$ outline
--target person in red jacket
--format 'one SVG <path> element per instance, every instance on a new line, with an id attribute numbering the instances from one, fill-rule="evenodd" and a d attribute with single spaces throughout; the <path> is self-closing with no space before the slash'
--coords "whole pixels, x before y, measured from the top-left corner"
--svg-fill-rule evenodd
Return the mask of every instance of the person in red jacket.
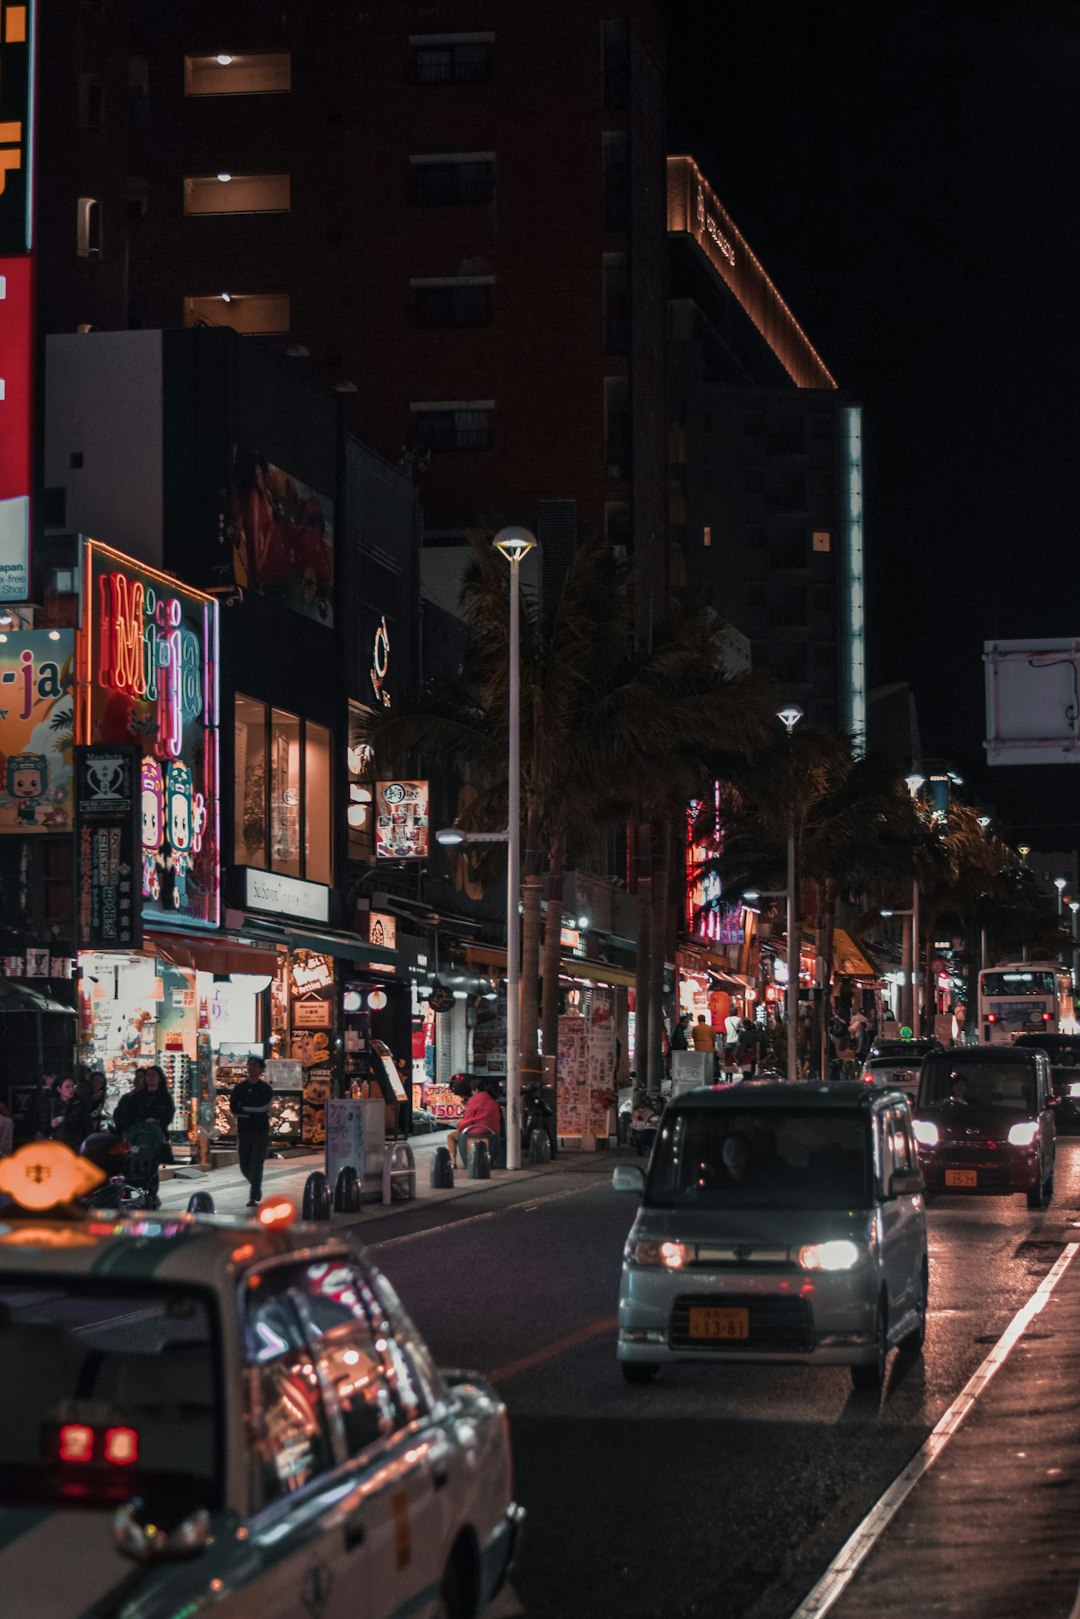
<path id="1" fill-rule="evenodd" d="M 497 1140 L 502 1128 L 502 1116 L 496 1093 L 495 1082 L 482 1079 L 467 1103 L 457 1130 L 449 1133 L 447 1143 L 453 1159 L 456 1155 L 458 1139 L 463 1138 L 463 1153 L 470 1135 L 486 1136 Z"/>

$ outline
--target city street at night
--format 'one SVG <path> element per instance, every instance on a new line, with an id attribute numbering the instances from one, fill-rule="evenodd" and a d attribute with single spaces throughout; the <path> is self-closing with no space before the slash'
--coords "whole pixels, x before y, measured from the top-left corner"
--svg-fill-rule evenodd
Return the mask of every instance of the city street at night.
<path id="1" fill-rule="evenodd" d="M 607 1159 L 564 1161 L 541 1179 L 456 1202 L 418 1232 L 419 1213 L 391 1217 L 363 1233 L 442 1364 L 474 1366 L 491 1374 L 510 1407 L 518 1496 L 529 1515 L 513 1588 L 528 1619 L 653 1619 L 709 1615 L 780 1619 L 793 1614 L 855 1526 L 903 1469 L 1080 1227 L 1080 1140 L 1059 1142 L 1057 1192 L 1047 1212 L 1030 1214 L 1021 1198 L 939 1200 L 930 1208 L 931 1308 L 924 1358 L 906 1363 L 893 1355 L 884 1399 L 852 1391 L 845 1369 L 688 1366 L 666 1368 L 651 1388 L 626 1388 L 614 1359 L 614 1316 L 621 1248 L 634 1213 L 633 1200 L 612 1193 Z M 892 1600 L 897 1613 L 1068 1614 L 1080 1579 L 1080 1555 L 1069 1527 L 1080 1504 L 1074 1355 L 1045 1318 L 1030 1327 L 942 1456 L 883 1535 L 879 1548 L 896 1552 Z M 872 1559 L 833 1611 L 847 1619 L 890 1611 L 887 1586 L 864 1608 L 859 1592 L 877 1568 Z M 931 1533 L 913 1538 L 907 1521 L 924 1501 Z M 974 1476 L 960 1465 L 963 1447 L 979 1440 L 983 1446 Z M 1069 1352 L 1069 1371 L 1058 1387 L 1044 1360 Z M 1030 1462 L 1009 1442 L 1020 1424 L 1031 1442 Z M 1080 1293 L 1080 1271 L 1062 1282 L 1064 1292 Z M 997 1428 L 997 1402 L 1006 1402 L 1010 1426 Z M 1042 1444 L 1054 1452 L 1041 1468 Z"/>

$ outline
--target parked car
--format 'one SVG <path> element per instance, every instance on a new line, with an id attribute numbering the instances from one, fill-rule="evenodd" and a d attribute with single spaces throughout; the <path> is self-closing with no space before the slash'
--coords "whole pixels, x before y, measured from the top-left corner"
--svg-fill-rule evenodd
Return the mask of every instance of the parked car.
<path id="1" fill-rule="evenodd" d="M 928 1193 L 1025 1194 L 1030 1208 L 1042 1208 L 1053 1194 L 1056 1138 L 1050 1063 L 1044 1050 L 1010 1045 L 969 1046 L 929 1056 L 923 1063 L 913 1126 Z"/>
<path id="2" fill-rule="evenodd" d="M 11 1395 L 0 1431 L 0 1588 L 5 1612 L 63 1617 L 123 1609 L 144 1619 L 210 1612 L 224 1619 L 292 1619 L 315 1612 L 327 1619 L 354 1614 L 462 1619 L 482 1611 L 507 1575 L 522 1514 L 512 1501 L 507 1413 L 496 1391 L 474 1372 L 440 1372 L 389 1283 L 362 1254 L 316 1225 L 289 1228 L 204 1216 L 11 1217 L 5 1208 L 0 1226 L 0 1372 Z M 283 1218 L 281 1200 L 268 1204 L 272 1222 Z"/>
<path id="3" fill-rule="evenodd" d="M 664 1114 L 648 1167 L 621 1166 L 614 1171 L 615 1190 L 637 1193 L 642 1201 L 625 1246 L 620 1285 L 617 1355 L 627 1382 L 646 1383 L 662 1366 L 689 1360 L 848 1365 L 856 1388 L 880 1387 L 893 1345 L 919 1352 L 925 1333 L 929 1278 L 923 1188 L 907 1100 L 900 1091 L 857 1083 L 799 1086 L 750 1081 L 725 1090 L 701 1089 L 672 1100 Z"/>

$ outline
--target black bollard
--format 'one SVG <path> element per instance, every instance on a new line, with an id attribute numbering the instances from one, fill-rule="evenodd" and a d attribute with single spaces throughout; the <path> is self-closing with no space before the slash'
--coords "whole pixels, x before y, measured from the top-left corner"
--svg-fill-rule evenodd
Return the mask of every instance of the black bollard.
<path id="1" fill-rule="evenodd" d="M 435 1150 L 432 1156 L 430 1166 L 430 1186 L 434 1189 L 449 1189 L 454 1187 L 454 1164 L 448 1148 L 441 1144 Z"/>
<path id="2" fill-rule="evenodd" d="M 302 1218 L 306 1221 L 322 1221 L 329 1220 L 331 1212 L 331 1200 L 329 1186 L 326 1175 L 320 1171 L 315 1171 L 308 1176 L 304 1186 L 302 1205 Z"/>
<path id="3" fill-rule="evenodd" d="M 355 1168 L 350 1165 L 345 1165 L 339 1170 L 335 1184 L 333 1202 L 333 1212 L 338 1213 L 358 1214 L 361 1210 L 361 1187 Z"/>
<path id="4" fill-rule="evenodd" d="M 491 1178 L 491 1166 L 488 1142 L 486 1138 L 478 1136 L 470 1141 L 468 1148 L 468 1163 L 467 1178 L 480 1180 Z"/>
<path id="5" fill-rule="evenodd" d="M 215 1210 L 214 1198 L 210 1192 L 205 1190 L 200 1190 L 193 1193 L 190 1197 L 187 1204 L 187 1212 L 194 1214 L 213 1214 Z"/>
<path id="6" fill-rule="evenodd" d="M 535 1128 L 530 1132 L 529 1143 L 529 1163 L 534 1164 L 541 1164 L 551 1162 L 551 1145 L 550 1138 L 545 1128 Z"/>

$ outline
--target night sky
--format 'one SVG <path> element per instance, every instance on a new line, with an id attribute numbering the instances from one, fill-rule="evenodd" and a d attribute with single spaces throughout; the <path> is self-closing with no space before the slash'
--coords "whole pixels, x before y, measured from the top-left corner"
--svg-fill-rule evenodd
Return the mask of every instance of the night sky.
<path id="1" fill-rule="evenodd" d="M 1005 832 L 1042 850 L 1080 845 L 1080 766 L 985 769 L 982 642 L 989 638 L 1080 634 L 1080 605 L 1075 588 L 1080 331 L 1076 284 L 1080 260 L 1080 3 L 1022 3 L 867 4 L 865 0 L 760 0 L 741 7 L 688 0 L 670 6 L 670 148 L 693 153 L 843 388 L 864 406 L 870 681 L 909 679 L 915 688 L 925 756 L 947 759 L 964 773 L 970 794 L 999 811 Z"/>

